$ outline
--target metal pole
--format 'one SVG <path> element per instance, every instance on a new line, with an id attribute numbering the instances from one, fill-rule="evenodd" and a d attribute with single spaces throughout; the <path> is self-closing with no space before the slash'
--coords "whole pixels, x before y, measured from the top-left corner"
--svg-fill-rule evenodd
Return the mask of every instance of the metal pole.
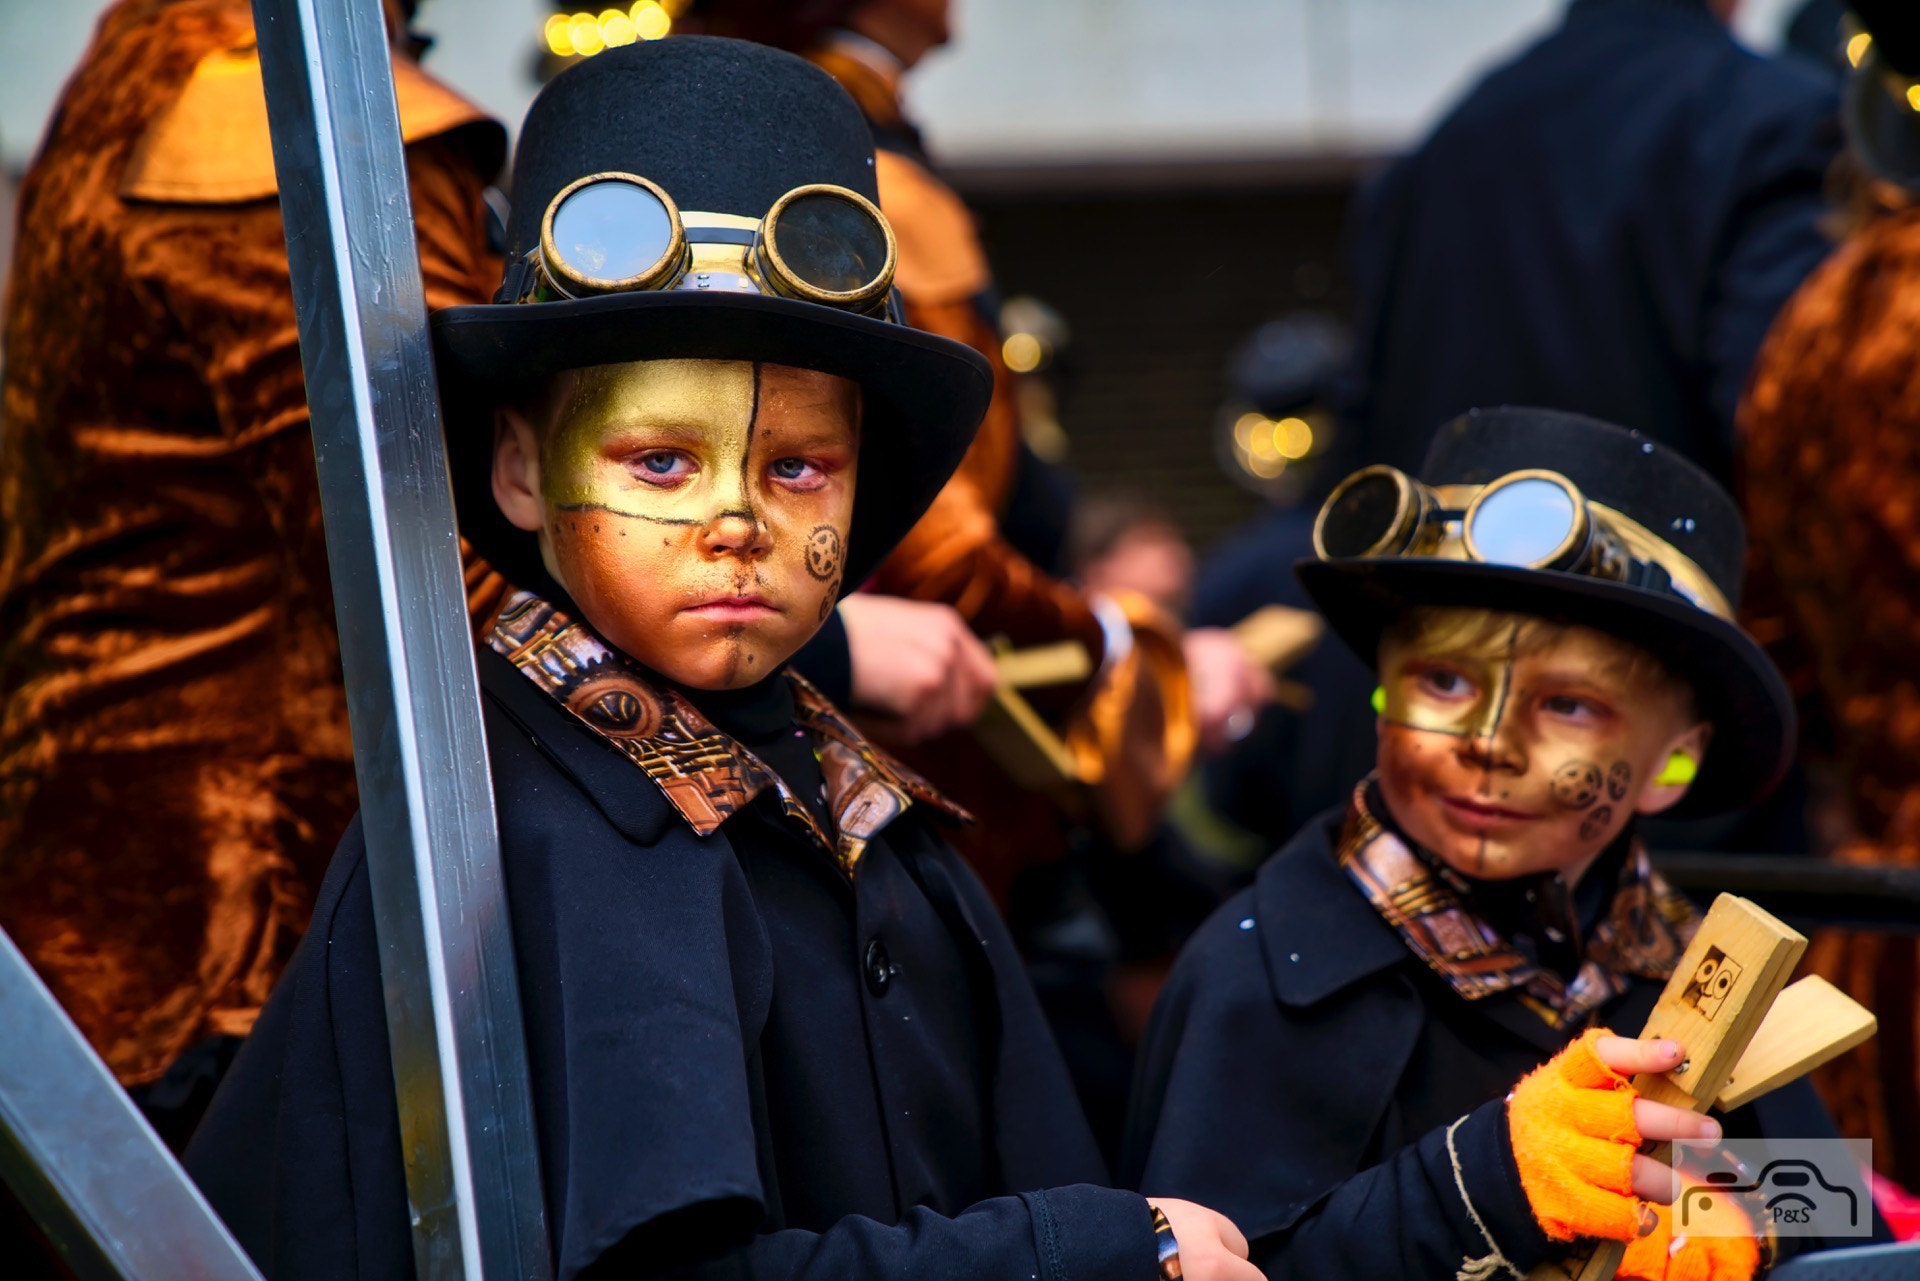
<path id="1" fill-rule="evenodd" d="M 4 1028 L 5 1048 L 0 1054 L 0 1174 L 45 1231 L 69 1267 L 85 1281 L 258 1281 L 258 1273 L 105 1066 L 4 931 L 0 931 L 0 1028 Z"/>
<path id="2" fill-rule="evenodd" d="M 435 378 L 381 0 L 253 0 L 291 270 L 348 697 L 420 1281 L 472 1278 L 546 1280 L 551 1270 L 516 976 Z"/>

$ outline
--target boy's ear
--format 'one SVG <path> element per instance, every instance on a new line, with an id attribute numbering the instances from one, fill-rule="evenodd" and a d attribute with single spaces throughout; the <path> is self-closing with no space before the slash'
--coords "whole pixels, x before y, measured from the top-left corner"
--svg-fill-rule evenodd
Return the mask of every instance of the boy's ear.
<path id="1" fill-rule="evenodd" d="M 532 426 L 518 409 L 502 406 L 495 412 L 495 441 L 492 475 L 492 488 L 497 505 L 511 523 L 527 532 L 538 532 L 543 528 L 545 511 L 541 497 L 538 440 Z"/>
<path id="2" fill-rule="evenodd" d="M 1712 726 L 1706 722 L 1698 722 L 1674 738 L 1656 763 L 1654 775 L 1640 791 L 1635 807 L 1636 812 L 1643 815 L 1657 814 L 1672 808 L 1686 795 L 1704 760 L 1712 734 Z"/>

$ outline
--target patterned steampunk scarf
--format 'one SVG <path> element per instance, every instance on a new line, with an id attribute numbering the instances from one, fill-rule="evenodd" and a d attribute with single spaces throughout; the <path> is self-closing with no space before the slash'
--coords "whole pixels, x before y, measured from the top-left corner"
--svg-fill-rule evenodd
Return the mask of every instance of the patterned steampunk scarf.
<path id="1" fill-rule="evenodd" d="M 783 675 L 793 686 L 796 725 L 807 734 L 823 774 L 834 831 L 829 834 L 779 776 L 743 745 L 714 726 L 679 691 L 652 685 L 631 661 L 608 645 L 588 627 L 533 593 L 522 591 L 508 599 L 486 641 L 536 685 L 642 769 L 697 834 L 705 836 L 770 788 L 778 798 L 783 816 L 829 853 L 850 877 L 872 837 L 916 802 L 964 823 L 971 818 L 922 779 L 874 748 L 811 684 L 789 669 Z"/>
<path id="2" fill-rule="evenodd" d="M 1584 941 L 1576 973 L 1570 980 L 1530 958 L 1474 909 L 1471 883 L 1401 838 L 1384 814 L 1372 776 L 1359 785 L 1338 837 L 1336 852 L 1340 865 L 1381 916 L 1399 933 L 1411 950 L 1464 999 L 1470 1001 L 1515 988 L 1524 1004 L 1556 1030 L 1575 1024 L 1624 991 L 1632 978 L 1667 979 L 1701 919 L 1691 903 L 1653 870 L 1642 840 L 1632 836 L 1608 907 Z"/>

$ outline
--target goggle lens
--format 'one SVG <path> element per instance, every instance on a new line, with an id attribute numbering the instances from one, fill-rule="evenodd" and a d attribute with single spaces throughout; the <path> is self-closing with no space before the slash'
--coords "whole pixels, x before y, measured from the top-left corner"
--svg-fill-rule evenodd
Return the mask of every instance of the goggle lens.
<path id="1" fill-rule="evenodd" d="M 832 192 L 816 191 L 797 196 L 779 210 L 776 222 L 767 230 L 768 240 L 783 267 L 799 282 L 824 294 L 853 295 L 879 286 L 889 263 L 889 241 L 885 230 L 869 210 Z"/>
<path id="2" fill-rule="evenodd" d="M 1321 555 L 1330 558 L 1347 558 L 1378 554 L 1379 545 L 1404 524 L 1403 507 L 1408 497 L 1392 472 L 1382 469 L 1358 474 L 1327 504 L 1320 517 L 1316 535 Z"/>
<path id="3" fill-rule="evenodd" d="M 568 272 L 590 286 L 611 289 L 658 270 L 675 242 L 673 214 L 656 193 L 629 180 L 610 178 L 583 185 L 566 196 L 553 211 L 551 230 L 553 248 Z"/>
<path id="4" fill-rule="evenodd" d="M 1542 567 L 1566 549 L 1578 528 L 1579 516 L 1574 495 L 1561 485 L 1536 476 L 1512 480 L 1482 494 L 1475 507 L 1467 536 L 1481 561 L 1512 566 Z"/>

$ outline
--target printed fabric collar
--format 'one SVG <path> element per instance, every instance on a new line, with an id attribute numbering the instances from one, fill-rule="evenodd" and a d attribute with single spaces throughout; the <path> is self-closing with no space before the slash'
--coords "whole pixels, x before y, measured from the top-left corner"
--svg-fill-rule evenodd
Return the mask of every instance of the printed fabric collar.
<path id="1" fill-rule="evenodd" d="M 916 801 L 964 823 L 972 818 L 923 780 L 873 747 L 811 684 L 789 669 L 785 674 L 794 689 L 797 722 L 811 742 L 825 780 L 835 831 L 829 835 L 783 780 L 741 744 L 715 727 L 678 691 L 654 688 L 632 663 L 591 630 L 534 593 L 520 591 L 509 597 L 488 637 L 488 644 L 536 685 L 643 770 L 696 833 L 705 837 L 771 787 L 785 818 L 800 827 L 851 876 L 871 839 Z"/>
<path id="2" fill-rule="evenodd" d="M 1644 844 L 1634 836 L 1608 908 L 1587 939 L 1578 969 L 1571 981 L 1533 961 L 1473 910 L 1468 883 L 1413 848 L 1376 814 L 1372 777 L 1358 787 L 1336 842 L 1336 860 L 1382 918 L 1398 932 L 1409 948 L 1466 1001 L 1513 989 L 1527 1007 L 1556 1029 L 1574 1025 L 1627 989 L 1632 977 L 1666 980 L 1701 920 L 1693 906 L 1652 869 Z"/>

